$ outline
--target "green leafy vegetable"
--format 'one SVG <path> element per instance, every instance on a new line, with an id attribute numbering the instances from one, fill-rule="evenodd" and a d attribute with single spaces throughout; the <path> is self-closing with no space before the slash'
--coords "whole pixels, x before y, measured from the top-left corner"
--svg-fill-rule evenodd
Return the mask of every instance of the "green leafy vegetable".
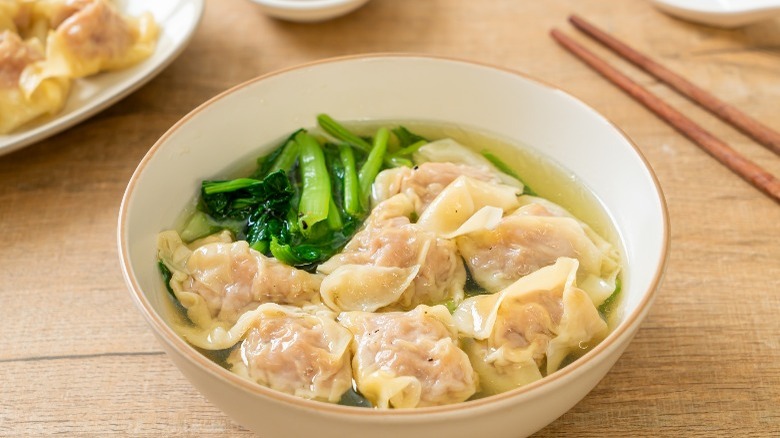
<path id="1" fill-rule="evenodd" d="M 344 393 L 338 403 L 339 405 L 359 407 L 372 408 L 373 406 L 369 400 L 355 390 L 351 388 Z"/>
<path id="2" fill-rule="evenodd" d="M 372 148 L 365 162 L 358 173 L 358 181 L 360 186 L 361 204 L 367 211 L 369 204 L 369 199 L 372 183 L 381 169 L 385 154 L 387 149 L 387 145 L 389 138 L 389 130 L 383 126 L 377 131 Z"/>
<path id="3" fill-rule="evenodd" d="M 602 318 L 606 319 L 606 315 L 608 315 L 617 300 L 622 289 L 622 282 L 620 277 L 617 277 L 615 283 L 615 289 L 611 295 L 598 307 L 598 310 L 602 317 Z"/>
<path id="4" fill-rule="evenodd" d="M 298 209 L 299 215 L 299 227 L 304 235 L 310 235 L 315 224 L 329 217 L 329 210 L 332 200 L 330 176 L 326 164 L 322 148 L 315 138 L 305 132 L 300 132 L 296 137 L 296 141 L 299 145 L 300 151 L 299 163 L 302 183 L 301 197 Z"/>
<path id="5" fill-rule="evenodd" d="M 339 145 L 339 157 L 344 170 L 344 193 L 343 198 L 344 208 L 347 213 L 354 217 L 358 217 L 364 214 L 360 198 L 360 186 L 358 180 L 358 175 L 355 160 L 354 151 L 347 145 Z"/>
<path id="6" fill-rule="evenodd" d="M 278 148 L 257 160 L 258 168 L 247 178 L 202 182 L 199 209 L 189 220 L 182 235 L 187 242 L 226 228 L 232 230 L 237 239 L 246 239 L 252 248 L 290 265 L 308 268 L 324 261 L 342 249 L 359 228 L 367 214 L 371 187 L 378 173 L 387 166 L 413 165 L 405 156 L 390 157 L 387 152 L 391 133 L 387 128 L 380 128 L 373 138 L 361 138 L 327 115 L 323 114 L 316 118 L 320 126 L 329 134 L 339 140 L 339 144 L 328 143 L 303 129 L 298 130 L 282 142 Z M 404 153 L 409 155 L 426 141 L 404 128 L 397 128 L 392 131 L 398 139 Z"/>
<path id="7" fill-rule="evenodd" d="M 163 278 L 164 283 L 167 290 L 171 296 L 175 297 L 174 292 L 170 285 L 170 282 L 172 278 L 172 273 L 164 263 L 160 260 L 158 263 L 158 268 Z"/>
<path id="8" fill-rule="evenodd" d="M 325 114 L 320 114 L 317 118 L 319 126 L 325 131 L 337 139 L 343 141 L 360 150 L 367 152 L 371 149 L 371 145 L 363 139 L 348 130 L 329 116 Z"/>
<path id="9" fill-rule="evenodd" d="M 424 144 L 429 142 L 427 139 L 410 131 L 406 128 L 402 126 L 393 129 L 392 132 L 399 141 L 401 149 L 407 148 L 412 145 L 419 143 Z"/>
<path id="10" fill-rule="evenodd" d="M 487 159 L 497 168 L 502 172 L 516 179 L 522 183 L 524 188 L 522 193 L 528 195 L 535 196 L 538 194 L 533 190 L 521 179 L 517 173 L 502 160 L 494 154 L 486 150 L 482 150 L 482 155 Z"/>

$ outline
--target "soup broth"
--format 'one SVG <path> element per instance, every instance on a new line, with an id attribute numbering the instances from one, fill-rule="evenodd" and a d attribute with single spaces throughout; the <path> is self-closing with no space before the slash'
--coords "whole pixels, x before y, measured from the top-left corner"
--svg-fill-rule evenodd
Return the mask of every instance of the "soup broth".
<path id="1" fill-rule="evenodd" d="M 555 353 L 553 358 L 547 358 L 551 351 L 557 351 L 552 347 L 548 347 L 546 355 L 542 358 L 536 358 L 538 377 L 529 377 L 534 379 L 561 368 L 574 361 L 603 339 L 619 320 L 619 291 L 622 280 L 619 266 L 623 264 L 618 237 L 608 215 L 593 194 L 572 174 L 547 158 L 540 151 L 466 127 L 435 123 L 428 123 L 416 121 L 367 122 L 344 124 L 351 131 L 360 136 L 370 137 L 378 132 L 382 126 L 403 126 L 415 134 L 430 140 L 451 139 L 468 148 L 477 155 L 487 151 L 496 156 L 517 175 L 519 175 L 525 185 L 533 190 L 536 195 L 562 207 L 574 217 L 555 218 L 550 221 L 566 222 L 569 226 L 576 221 L 586 229 L 586 234 L 577 234 L 579 240 L 584 235 L 590 236 L 594 234 L 600 236 L 596 242 L 600 248 L 608 247 L 610 257 L 614 257 L 617 264 L 614 268 L 611 279 L 601 279 L 593 284 L 611 283 L 614 290 L 606 300 L 596 303 L 600 318 L 607 322 L 608 330 L 592 330 L 594 334 L 588 339 L 577 342 L 575 346 L 568 346 Z M 457 246 L 456 255 L 464 247 L 478 247 L 472 250 L 471 265 L 468 260 L 462 289 L 466 296 L 448 295 L 443 298 L 438 296 L 428 301 L 422 300 L 416 308 L 421 309 L 422 315 L 419 321 L 409 322 L 427 335 L 444 321 L 448 327 L 452 326 L 451 318 L 455 318 L 456 324 L 468 326 L 472 319 L 468 314 L 481 306 L 476 300 L 497 296 L 512 288 L 522 288 L 522 281 L 504 281 L 500 289 L 484 285 L 484 276 L 480 276 L 479 270 L 474 271 L 480 260 L 493 251 L 493 246 L 486 252 L 480 252 L 481 248 L 468 239 L 471 233 L 447 239 L 457 243 L 438 244 L 442 237 L 437 237 L 426 244 L 429 251 L 437 245 L 448 248 Z M 489 363 L 491 355 L 495 353 L 489 345 L 500 334 L 484 335 L 482 328 L 474 321 L 475 325 L 464 332 L 460 331 L 452 335 L 455 347 L 450 347 L 465 351 L 475 367 L 475 383 L 466 383 L 476 387 L 472 394 L 462 399 L 469 400 L 495 394 L 513 386 L 502 381 L 504 371 L 492 369 Z M 323 301 L 334 311 L 343 313 L 336 320 L 351 331 L 349 344 L 351 353 L 346 355 L 352 358 L 349 363 L 359 367 L 366 363 L 363 358 L 371 356 L 370 348 L 361 342 L 372 334 L 365 327 L 374 327 L 378 322 L 355 312 L 362 304 L 352 306 L 336 299 L 323 294 Z M 226 348 L 219 348 L 219 345 L 208 345 L 193 343 L 194 348 L 225 368 L 249 377 L 252 371 L 252 365 L 247 357 L 253 354 L 247 347 L 247 339 L 242 342 L 235 342 Z M 188 340 L 197 337 L 194 332 L 203 328 L 194 320 L 190 301 L 184 302 L 181 298 L 185 296 L 187 300 L 198 299 L 188 292 L 170 290 L 169 323 Z M 372 405 L 360 392 L 361 385 L 379 407 L 404 407 L 396 395 L 395 403 L 392 398 L 386 400 L 379 397 L 380 403 L 376 402 L 378 396 L 372 395 L 373 387 L 365 382 L 376 377 L 369 372 L 355 371 L 349 389 L 338 398 L 339 403 L 357 406 L 368 406 Z M 333 278 L 344 270 L 339 267 L 332 269 L 327 266 L 340 257 L 345 260 L 349 259 L 348 265 L 353 267 L 350 276 L 362 275 L 364 268 L 357 269 L 353 256 L 347 256 L 337 253 L 325 262 L 312 263 L 306 266 L 307 270 L 315 275 L 325 274 L 323 285 L 331 285 L 329 278 Z M 198 197 L 192 201 L 190 205 L 183 213 L 175 228 L 185 243 L 191 243 L 185 237 L 194 220 L 202 220 L 203 201 Z M 257 166 L 253 157 L 240 160 L 233 168 L 225 170 L 217 176 L 224 178 L 242 178 L 253 174 Z M 263 311 L 269 320 L 276 318 L 294 318 L 299 316 L 293 311 L 267 308 L 266 303 L 259 306 L 255 305 L 242 310 L 247 313 Z M 392 226 L 386 224 L 378 225 L 372 221 L 373 211 L 366 222 L 355 224 L 355 236 L 343 241 L 348 246 L 342 251 L 346 251 L 353 245 L 352 240 L 359 240 L 362 232 L 374 225 L 378 231 Z M 385 314 L 389 316 L 400 310 L 406 310 L 410 313 L 416 312 L 414 305 L 404 305 L 392 304 L 379 306 L 374 312 L 381 318 Z M 534 295 L 530 290 L 507 293 L 507 298 L 502 298 L 501 303 L 521 303 Z M 331 335 L 340 331 L 330 326 L 330 322 L 310 317 L 306 324 Z M 575 260 L 570 265 L 560 262 L 545 268 L 547 275 L 557 275 L 555 269 L 562 272 L 569 268 L 577 273 L 577 264 Z M 500 341 L 515 347 L 523 343 L 536 342 L 529 334 L 520 330 L 526 337 L 519 341 L 513 338 Z M 565 296 L 575 292 L 568 292 L 568 288 L 576 286 L 561 283 L 561 287 L 566 290 L 561 306 L 572 305 L 577 299 Z M 525 369 L 517 379 L 529 379 L 528 373 L 535 374 L 527 360 L 526 364 L 516 369 Z M 414 213 L 410 217 L 408 226 L 414 226 L 415 220 L 426 221 L 426 211 L 422 210 L 422 214 Z M 313 137 L 321 139 L 326 138 L 325 133 L 320 129 L 314 128 L 309 130 Z M 558 215 L 557 210 L 551 207 L 543 213 L 542 218 Z M 437 304 L 444 304 L 449 310 L 450 315 L 440 314 Z M 533 315 L 539 313 L 527 306 L 520 307 L 521 311 Z M 247 222 L 243 220 L 232 224 L 227 228 L 234 230 Z M 247 238 L 247 232 L 233 232 L 234 237 L 240 239 Z M 437 208 L 436 199 L 443 195 L 436 194 L 434 199 L 427 208 Z M 328 338 L 317 342 L 328 342 L 337 344 L 341 341 Z M 303 395 L 308 398 L 323 399 L 321 395 Z M 388 147 L 390 151 L 399 147 L 391 141 Z M 408 172 L 415 171 L 424 164 L 415 162 L 415 167 Z M 289 139 L 281 139 L 274 144 L 284 145 Z M 546 337 L 555 336 L 555 330 L 563 330 L 558 326 Z M 420 399 L 417 406 L 425 406 L 426 400 Z M 279 304 L 287 305 L 295 304 L 292 299 L 290 302 L 284 301 Z M 436 357 L 428 361 L 442 361 L 446 359 Z M 492 233 L 493 228 L 489 228 L 479 232 Z M 346 206 L 346 198 L 337 200 Z M 474 306 L 464 310 L 464 303 Z M 387 202 L 397 197 L 391 197 L 380 201 Z M 262 338 L 262 334 L 256 331 L 256 337 Z M 501 190 L 506 191 L 506 187 L 500 183 Z M 190 286 L 198 282 L 194 280 L 190 280 Z M 440 341 L 431 341 L 436 345 L 441 345 Z M 210 231 L 216 231 L 212 222 Z M 492 317 L 501 318 L 500 312 Z M 577 300 L 584 296 L 580 291 Z M 504 217 L 510 216 L 509 212 L 504 212 Z M 532 201 L 525 200 L 532 205 L 537 205 Z M 579 266 L 583 266 L 588 263 L 579 262 Z M 550 318 L 556 318 L 554 310 Z M 449 360 L 455 356 L 443 356 Z M 507 327 L 512 327 L 512 323 L 507 322 Z M 268 251 L 267 245 L 261 251 Z M 457 268 L 452 275 L 457 276 Z M 222 332 L 230 326 L 226 324 Z M 551 346 L 555 343 L 547 339 Z M 237 363 L 241 371 L 236 371 Z M 496 263 L 489 263 L 485 266 L 491 266 Z M 537 218 L 535 213 L 529 216 Z M 479 358 L 483 358 L 484 362 L 479 362 Z M 445 189 L 456 183 L 452 182 Z M 294 196 L 304 197 L 299 193 Z M 499 271 L 496 276 L 503 276 Z M 259 345 L 264 345 L 261 338 Z M 273 383 L 265 385 L 274 387 Z M 296 168 L 303 164 L 295 164 Z M 220 244 L 228 244 L 225 240 Z M 548 361 L 555 362 L 552 366 Z M 206 299 L 216 299 L 211 296 Z M 571 303 L 566 305 L 566 299 Z M 240 325 L 241 319 L 235 325 Z M 558 314 L 557 319 L 563 318 Z M 338 339 L 340 335 L 333 335 Z M 409 177 L 407 172 L 404 178 Z M 315 314 L 309 311 L 310 316 Z M 342 330 L 341 334 L 348 333 Z M 370 160 L 370 154 L 366 161 Z M 578 273 L 578 279 L 582 276 Z M 505 288 L 509 283 L 513 284 Z M 527 287 L 533 287 L 530 283 Z M 214 339 L 213 335 L 208 339 Z M 331 397 L 330 401 L 336 401 Z M 248 340 L 250 335 L 246 335 Z"/>

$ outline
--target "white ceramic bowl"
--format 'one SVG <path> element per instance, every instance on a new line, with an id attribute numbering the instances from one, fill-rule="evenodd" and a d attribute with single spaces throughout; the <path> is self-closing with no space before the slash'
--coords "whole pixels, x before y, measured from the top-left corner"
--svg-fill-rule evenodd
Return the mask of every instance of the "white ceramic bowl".
<path id="1" fill-rule="evenodd" d="M 322 21 L 338 17 L 353 11 L 368 2 L 370 0 L 250 0 L 255 3 L 268 15 L 273 17 L 290 21 L 305 22 L 313 22 Z"/>
<path id="2" fill-rule="evenodd" d="M 651 0 L 660 10 L 686 20 L 707 25 L 728 28 L 740 27 L 780 15 L 780 0 L 655 0 Z"/>
<path id="3" fill-rule="evenodd" d="M 238 86 L 203 104 L 172 127 L 149 151 L 130 180 L 119 214 L 118 239 L 122 269 L 132 296 L 167 353 L 196 388 L 234 420 L 266 438 L 300 436 L 344 438 L 357 437 L 452 438 L 481 436 L 514 438 L 535 432 L 569 410 L 599 382 L 625 349 L 648 312 L 663 274 L 669 242 L 669 226 L 665 203 L 656 178 L 636 147 L 613 125 L 582 102 L 561 91 L 512 71 L 462 61 L 421 56 L 381 55 L 328 60 L 266 75 Z M 184 207 L 197 194 L 200 181 L 268 150 L 270 144 L 302 126 L 313 126 L 317 114 L 323 112 L 342 120 L 428 120 L 467 125 L 530 145 L 575 173 L 600 199 L 618 230 L 626 259 L 621 322 L 603 342 L 571 365 L 526 387 L 486 398 L 448 406 L 392 411 L 348 407 L 300 399 L 256 385 L 214 364 L 179 338 L 161 316 L 167 293 L 156 267 L 155 234 L 171 226 Z"/>

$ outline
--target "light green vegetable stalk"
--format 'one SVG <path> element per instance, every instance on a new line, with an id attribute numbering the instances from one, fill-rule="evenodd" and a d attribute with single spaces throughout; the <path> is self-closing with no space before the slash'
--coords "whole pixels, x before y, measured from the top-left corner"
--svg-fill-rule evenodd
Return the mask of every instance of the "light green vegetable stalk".
<path id="1" fill-rule="evenodd" d="M 373 147 L 369 143 L 351 132 L 326 114 L 320 114 L 317 118 L 319 126 L 329 134 L 339 140 L 346 142 L 352 146 L 364 151 L 367 152 Z"/>
<path id="2" fill-rule="evenodd" d="M 374 180 L 381 169 L 383 161 L 385 157 L 390 131 L 386 128 L 382 127 L 377 132 L 374 138 L 374 143 L 365 162 L 361 168 L 358 175 L 358 179 L 360 187 L 361 204 L 365 210 L 369 210 L 369 199 L 371 191 L 371 187 Z"/>
<path id="3" fill-rule="evenodd" d="M 361 205 L 360 188 L 357 169 L 353 149 L 347 145 L 339 145 L 339 153 L 340 159 L 344 168 L 344 209 L 350 216 L 357 217 L 363 216 L 365 212 Z"/>
<path id="4" fill-rule="evenodd" d="M 298 210 L 299 215 L 298 224 L 303 235 L 307 237 L 315 224 L 327 218 L 332 199 L 330 178 L 326 165 L 322 148 L 315 138 L 303 131 L 296 135 L 295 140 L 299 147 L 299 161 L 302 185 L 301 197 Z"/>

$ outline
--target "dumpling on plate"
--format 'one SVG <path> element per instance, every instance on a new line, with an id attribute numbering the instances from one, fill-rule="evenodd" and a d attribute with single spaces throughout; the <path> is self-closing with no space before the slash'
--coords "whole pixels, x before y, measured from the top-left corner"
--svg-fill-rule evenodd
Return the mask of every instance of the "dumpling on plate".
<path id="1" fill-rule="evenodd" d="M 17 31 L 17 22 L 22 12 L 22 6 L 20 1 L 14 0 L 0 0 L 0 33 L 7 30 L 16 33 Z"/>
<path id="2" fill-rule="evenodd" d="M 333 402 L 338 402 L 343 394 L 352 387 L 352 373 L 350 355 L 351 332 L 335 322 L 335 315 L 321 306 L 305 309 L 267 303 L 251 313 L 242 344 L 230 354 L 227 362 L 231 365 L 231 371 L 269 388 L 305 398 Z"/>
<path id="3" fill-rule="evenodd" d="M 540 379 L 543 375 L 540 366 L 548 374 L 556 371 L 569 354 L 587 346 L 591 342 L 599 341 L 606 333 L 607 325 L 587 294 L 576 286 L 578 260 L 569 258 L 560 258 L 553 264 L 521 278 L 498 293 L 468 298 L 458 306 L 453 315 L 454 323 L 465 340 L 464 347 L 481 377 L 481 390 L 484 395 L 499 393 Z"/>
<path id="4" fill-rule="evenodd" d="M 443 306 L 420 305 L 410 312 L 389 312 L 383 313 L 347 312 L 339 315 L 338 320 L 354 334 L 353 351 L 353 371 L 358 390 L 378 408 L 409 408 L 450 404 L 465 401 L 475 393 L 479 381 L 466 354 L 457 345 L 457 335 L 449 311 Z"/>
<path id="5" fill-rule="evenodd" d="M 52 28 L 46 37 L 45 47 L 46 53 L 45 60 L 38 62 L 22 76 L 22 85 L 28 94 L 34 91 L 44 79 L 52 77 L 63 77 L 78 78 L 87 76 L 103 71 L 121 69 L 133 65 L 150 56 L 155 49 L 158 31 L 157 26 L 152 16 L 146 13 L 137 18 L 127 16 L 121 13 L 107 0 L 82 0 L 74 2 L 66 2 L 64 7 L 60 2 L 46 2 L 52 9 L 48 12 L 49 22 Z"/>
<path id="6" fill-rule="evenodd" d="M 70 84 L 69 80 L 65 78 L 51 78 L 41 81 L 34 91 L 28 95 L 20 88 L 20 78 L 30 65 L 43 59 L 43 48 L 34 40 L 24 41 L 15 33 L 7 30 L 0 32 L 0 134 L 5 134 L 30 121 L 43 115 L 56 113 L 62 108 L 67 98 Z"/>

